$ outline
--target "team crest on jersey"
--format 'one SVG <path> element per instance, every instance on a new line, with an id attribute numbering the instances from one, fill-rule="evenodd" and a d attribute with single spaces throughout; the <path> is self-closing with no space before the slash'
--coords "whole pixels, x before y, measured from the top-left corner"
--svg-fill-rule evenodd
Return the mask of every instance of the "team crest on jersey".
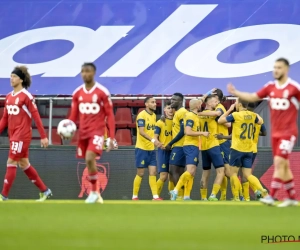
<path id="1" fill-rule="evenodd" d="M 16 106 L 19 102 L 19 97 L 17 97 L 15 101 Z"/>
<path id="2" fill-rule="evenodd" d="M 92 98 L 92 102 L 96 103 L 98 99 L 98 98 L 97 94 L 94 94 Z"/>
<path id="3" fill-rule="evenodd" d="M 78 162 L 77 169 L 78 181 L 81 188 L 80 192 L 78 196 L 80 198 L 81 198 L 85 195 L 89 195 L 89 194 L 91 190 L 91 186 L 88 177 L 88 170 L 85 163 Z M 109 180 L 109 170 L 110 168 L 109 163 L 97 163 L 96 166 L 97 168 L 98 182 L 97 191 L 98 189 L 101 194 L 106 188 Z"/>
<path id="4" fill-rule="evenodd" d="M 287 89 L 286 88 L 283 92 L 283 98 L 286 98 L 287 99 L 289 95 L 289 90 Z"/>
<path id="5" fill-rule="evenodd" d="M 83 99 L 83 97 L 81 95 L 79 98 L 79 101 L 82 101 Z"/>

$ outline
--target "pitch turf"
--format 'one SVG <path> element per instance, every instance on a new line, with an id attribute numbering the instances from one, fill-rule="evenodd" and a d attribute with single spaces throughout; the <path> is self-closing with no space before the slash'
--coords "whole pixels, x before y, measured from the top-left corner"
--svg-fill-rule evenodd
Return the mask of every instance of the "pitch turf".
<path id="1" fill-rule="evenodd" d="M 292 235 L 296 236 L 300 235 L 300 207 L 280 208 L 263 206 L 256 202 L 191 202 L 175 202 L 165 201 L 161 202 L 143 201 L 106 201 L 103 205 L 97 204 L 87 205 L 79 201 L 65 201 L 51 200 L 41 203 L 30 201 L 13 200 L 0 203 L 0 249 L 11 250 L 35 249 L 42 250 L 96 249 L 107 250 L 113 249 L 120 250 L 174 250 L 178 249 L 183 250 L 197 249 L 208 250 L 229 250 L 292 249 L 300 249 L 300 243 L 261 244 L 261 235 Z"/>

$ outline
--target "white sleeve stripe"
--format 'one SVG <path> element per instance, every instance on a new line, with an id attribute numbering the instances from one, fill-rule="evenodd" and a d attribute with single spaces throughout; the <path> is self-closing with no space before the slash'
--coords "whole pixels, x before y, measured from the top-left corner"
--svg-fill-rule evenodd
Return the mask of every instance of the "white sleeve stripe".
<path id="1" fill-rule="evenodd" d="M 26 105 L 24 104 L 22 107 L 25 112 L 27 113 L 30 118 L 32 118 L 32 116 Z"/>
<path id="2" fill-rule="evenodd" d="M 28 96 L 30 100 L 33 100 L 33 97 L 30 92 L 28 92 L 25 88 L 21 91 Z"/>
<path id="3" fill-rule="evenodd" d="M 110 96 L 110 93 L 108 89 L 99 83 L 98 82 L 96 83 L 97 85 L 96 84 L 97 88 L 104 92 L 107 96 Z"/>

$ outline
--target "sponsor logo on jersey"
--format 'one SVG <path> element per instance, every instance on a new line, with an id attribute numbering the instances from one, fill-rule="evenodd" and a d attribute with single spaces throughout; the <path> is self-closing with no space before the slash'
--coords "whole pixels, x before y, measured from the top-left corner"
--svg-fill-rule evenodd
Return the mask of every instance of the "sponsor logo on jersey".
<path id="1" fill-rule="evenodd" d="M 80 113 L 85 114 L 98 114 L 100 110 L 100 105 L 97 103 L 80 103 L 79 105 L 79 109 Z"/>
<path id="2" fill-rule="evenodd" d="M 20 108 L 16 105 L 6 105 L 7 113 L 10 115 L 18 115 L 20 112 Z"/>

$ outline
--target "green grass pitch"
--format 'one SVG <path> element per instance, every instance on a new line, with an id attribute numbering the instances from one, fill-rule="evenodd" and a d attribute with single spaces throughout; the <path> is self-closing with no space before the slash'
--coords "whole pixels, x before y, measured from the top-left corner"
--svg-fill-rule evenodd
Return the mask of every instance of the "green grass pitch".
<path id="1" fill-rule="evenodd" d="M 85 204 L 81 201 L 71 201 L 49 200 L 44 203 L 38 203 L 31 201 L 12 200 L 0 203 L 0 250 L 24 249 L 37 250 L 67 250 L 71 249 L 132 250 L 186 250 L 195 249 L 208 250 L 255 250 L 300 249 L 300 243 L 261 244 L 261 235 L 300 235 L 300 207 L 279 208 L 263 206 L 256 202 L 201 202 L 197 201 L 185 202 L 178 202 L 164 201 L 160 202 L 144 201 L 105 201 L 105 204 Z"/>

